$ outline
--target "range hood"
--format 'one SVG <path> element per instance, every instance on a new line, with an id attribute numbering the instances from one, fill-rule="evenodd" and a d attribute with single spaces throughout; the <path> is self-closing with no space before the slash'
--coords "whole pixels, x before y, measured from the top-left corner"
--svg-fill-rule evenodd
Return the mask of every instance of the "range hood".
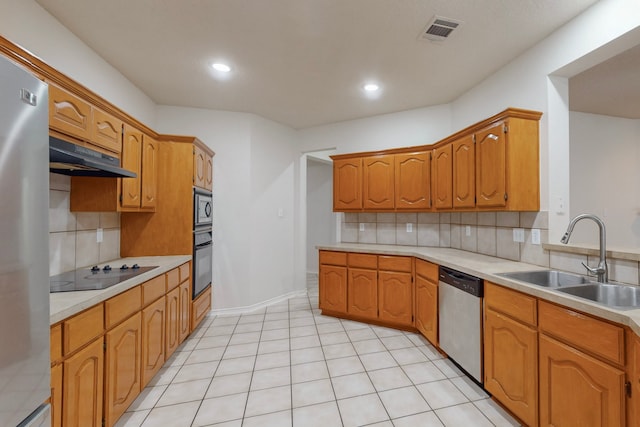
<path id="1" fill-rule="evenodd" d="M 120 168 L 120 159 L 88 148 L 67 142 L 50 135 L 49 145 L 50 167 L 50 172 L 61 174 L 74 176 L 135 178 L 137 175 L 133 172 Z"/>

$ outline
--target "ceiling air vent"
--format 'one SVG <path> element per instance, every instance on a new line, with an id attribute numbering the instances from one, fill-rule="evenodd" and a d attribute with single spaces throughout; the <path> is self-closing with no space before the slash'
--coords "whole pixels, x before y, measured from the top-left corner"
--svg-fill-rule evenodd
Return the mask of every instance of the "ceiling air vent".
<path id="1" fill-rule="evenodd" d="M 461 21 L 439 16 L 434 16 L 430 23 L 426 26 L 418 38 L 434 41 L 443 41 L 450 37 L 454 30 L 455 30 L 464 23 Z"/>

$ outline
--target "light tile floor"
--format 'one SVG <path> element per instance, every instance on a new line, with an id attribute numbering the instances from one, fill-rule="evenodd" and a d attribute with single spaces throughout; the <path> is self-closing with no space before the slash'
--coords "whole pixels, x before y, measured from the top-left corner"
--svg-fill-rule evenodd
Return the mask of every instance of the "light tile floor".
<path id="1" fill-rule="evenodd" d="M 514 426 L 520 425 L 494 403 L 485 392 L 465 376 L 449 361 L 445 359 L 425 340 L 417 334 L 323 316 L 319 313 L 317 283 L 310 282 L 308 296 L 293 298 L 258 311 L 241 315 L 208 317 L 180 347 L 117 423 L 118 427 L 180 427 L 184 426 L 255 427 L 343 427 Z"/>

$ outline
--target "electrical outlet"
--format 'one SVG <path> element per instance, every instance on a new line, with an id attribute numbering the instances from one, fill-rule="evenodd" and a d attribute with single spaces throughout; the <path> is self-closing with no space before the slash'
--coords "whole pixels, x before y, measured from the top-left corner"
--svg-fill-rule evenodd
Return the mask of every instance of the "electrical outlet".
<path id="1" fill-rule="evenodd" d="M 514 228 L 513 231 L 513 241 L 516 242 L 524 242 L 524 229 L 520 228 Z"/>
<path id="2" fill-rule="evenodd" d="M 406 223 L 406 232 L 409 233 L 413 232 L 413 224 L 411 223 Z"/>
<path id="3" fill-rule="evenodd" d="M 471 228 L 468 224 L 466 227 L 465 225 L 465 234 L 466 236 L 470 236 L 471 234 Z"/>
<path id="4" fill-rule="evenodd" d="M 532 244 L 539 245 L 541 244 L 540 229 L 532 229 L 531 232 L 531 238 Z"/>
<path id="5" fill-rule="evenodd" d="M 359 223 L 359 231 L 365 231 L 365 227 L 364 223 Z"/>
<path id="6" fill-rule="evenodd" d="M 103 230 L 102 228 L 98 228 L 96 231 L 96 242 L 99 243 L 103 242 Z"/>

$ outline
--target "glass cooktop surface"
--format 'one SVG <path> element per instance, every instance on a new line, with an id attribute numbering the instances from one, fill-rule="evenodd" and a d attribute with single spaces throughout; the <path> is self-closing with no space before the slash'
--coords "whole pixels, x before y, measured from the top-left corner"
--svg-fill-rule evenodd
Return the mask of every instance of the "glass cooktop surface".
<path id="1" fill-rule="evenodd" d="M 146 266 L 142 267 L 135 264 L 131 267 L 124 265 L 121 267 L 112 268 L 108 265 L 101 268 L 95 266 L 91 269 L 85 268 L 63 273 L 55 276 L 50 277 L 50 293 L 90 290 L 99 290 L 107 288 L 146 272 L 157 268 L 157 266 Z"/>

